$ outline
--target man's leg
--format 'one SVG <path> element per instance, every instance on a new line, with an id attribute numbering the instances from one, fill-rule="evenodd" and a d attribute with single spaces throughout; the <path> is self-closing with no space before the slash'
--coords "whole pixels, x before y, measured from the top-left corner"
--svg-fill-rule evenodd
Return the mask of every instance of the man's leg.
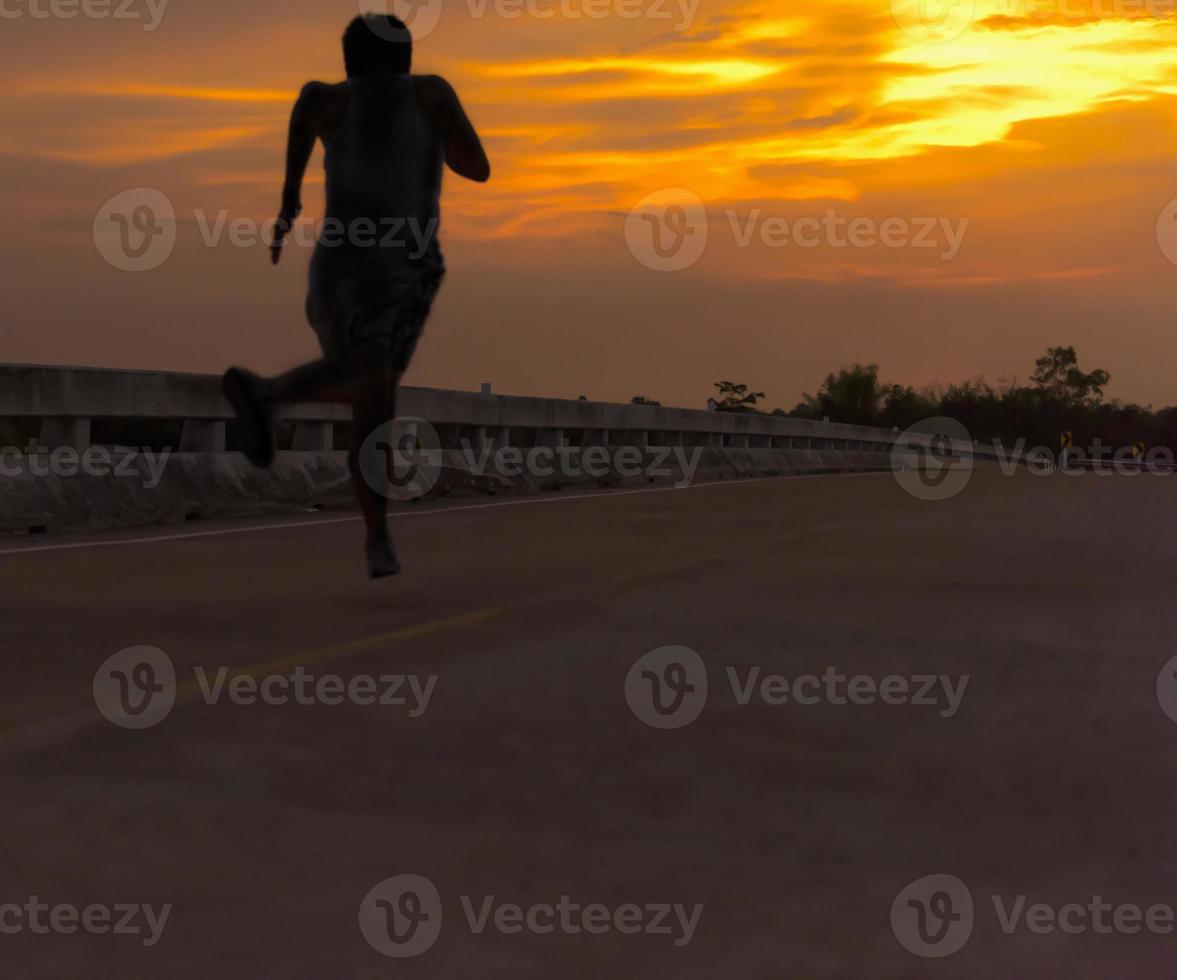
<path id="1" fill-rule="evenodd" d="M 354 493 L 364 519 L 366 531 L 366 552 L 370 577 L 375 578 L 393 574 L 401 570 L 393 549 L 387 523 L 387 498 L 365 477 L 360 456 L 365 442 L 371 434 L 395 417 L 396 389 L 400 377 L 394 371 L 391 359 L 382 353 L 370 356 L 380 364 L 381 370 L 365 372 L 362 385 L 353 402 L 353 421 L 348 460 Z M 388 481 L 392 481 L 393 453 L 381 451 L 376 447 L 382 465 L 388 467 Z"/>
<path id="2" fill-rule="evenodd" d="M 276 402 L 286 404 L 297 402 L 353 402 L 362 391 L 370 386 L 382 366 L 369 349 L 360 348 L 349 352 L 331 355 L 294 368 L 269 380 L 268 384 Z"/>
<path id="3" fill-rule="evenodd" d="M 222 377 L 222 391 L 233 406 L 241 424 L 242 449 L 253 464 L 265 468 L 273 462 L 273 426 L 278 404 L 315 401 L 322 402 L 352 403 L 365 391 L 374 387 L 382 373 L 388 370 L 385 356 L 368 348 L 360 348 L 349 352 L 331 354 L 319 360 L 302 365 L 269 380 L 242 368 L 232 368 Z"/>

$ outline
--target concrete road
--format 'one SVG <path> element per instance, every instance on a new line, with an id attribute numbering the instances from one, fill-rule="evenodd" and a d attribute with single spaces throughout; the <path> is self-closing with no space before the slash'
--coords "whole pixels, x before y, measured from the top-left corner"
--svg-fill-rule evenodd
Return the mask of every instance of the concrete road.
<path id="1" fill-rule="evenodd" d="M 1163 712 L 1156 679 L 1177 649 L 1168 620 L 1177 581 L 1177 479 L 1003 475 L 980 472 L 960 495 L 936 504 L 908 496 L 889 475 L 758 481 L 670 491 L 550 497 L 401 511 L 395 526 L 406 575 L 376 584 L 362 579 L 356 522 L 336 515 L 264 524 L 195 525 L 115 537 L 33 539 L 0 545 L 5 654 L 0 686 L 0 972 L 7 977 L 852 977 L 1172 977 L 1177 896 L 1177 725 Z M 140 645 L 162 650 L 177 679 L 141 650 L 102 666 L 115 653 Z M 689 648 L 657 658 L 638 659 L 669 644 Z"/>

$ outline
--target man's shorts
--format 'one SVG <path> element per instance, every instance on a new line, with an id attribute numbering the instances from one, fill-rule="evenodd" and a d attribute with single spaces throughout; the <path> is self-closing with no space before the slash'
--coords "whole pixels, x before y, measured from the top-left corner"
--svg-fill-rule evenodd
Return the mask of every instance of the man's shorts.
<path id="1" fill-rule="evenodd" d="M 311 264 L 310 287 L 306 303 L 307 319 L 315 331 L 324 354 L 329 356 L 345 353 L 358 346 L 376 344 L 391 353 L 396 369 L 403 372 L 411 359 L 445 274 L 444 260 L 435 245 L 418 260 L 389 262 L 383 265 L 364 256 L 358 261 L 346 261 L 348 256 L 332 249 L 317 250 Z"/>

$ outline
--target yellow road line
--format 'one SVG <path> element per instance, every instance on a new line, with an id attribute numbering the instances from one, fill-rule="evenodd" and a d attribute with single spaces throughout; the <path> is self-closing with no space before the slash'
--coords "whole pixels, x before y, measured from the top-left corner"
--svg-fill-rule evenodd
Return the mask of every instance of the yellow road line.
<path id="1" fill-rule="evenodd" d="M 480 610 L 426 622 L 330 646 L 324 647 L 276 660 L 238 668 L 231 668 L 229 677 L 248 676 L 255 678 L 282 672 L 291 667 L 334 660 L 386 643 L 394 643 L 432 635 L 447 630 L 485 621 L 502 615 L 503 610 L 496 607 L 488 607 Z M 199 682 L 194 680 L 177 687 L 177 700 L 198 693 L 201 689 Z"/>
<path id="2" fill-rule="evenodd" d="M 462 614 L 424 622 L 338 644 L 318 648 L 276 660 L 233 669 L 233 676 L 246 675 L 256 677 L 278 672 L 300 664 L 319 663 L 342 658 L 358 652 L 383 645 L 416 639 L 490 620 L 503 614 L 503 609 L 496 607 L 489 607 Z M 110 724 L 93 704 L 88 708 L 31 725 L 10 729 L 0 736 L 0 755 L 23 749 L 35 749 L 64 740 L 82 729 L 95 725 Z M 177 686 L 176 705 L 197 695 L 202 691 L 196 679 Z"/>

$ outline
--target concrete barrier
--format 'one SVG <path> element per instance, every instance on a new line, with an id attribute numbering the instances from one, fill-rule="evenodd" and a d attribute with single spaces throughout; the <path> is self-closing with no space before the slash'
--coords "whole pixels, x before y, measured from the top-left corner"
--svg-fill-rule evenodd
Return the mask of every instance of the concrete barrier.
<path id="1" fill-rule="evenodd" d="M 37 430 L 34 446 L 6 447 L 0 457 L 0 529 L 14 532 L 89 529 L 349 506 L 350 496 L 346 461 L 335 425 L 351 421 L 346 405 L 310 404 L 287 407 L 280 417 L 295 424 L 291 450 L 280 452 L 272 470 L 256 471 L 238 453 L 226 451 L 227 424 L 234 415 L 221 395 L 217 375 L 0 364 L 0 418 Z M 534 491 L 629 482 L 665 482 L 798 473 L 887 469 L 898 432 L 785 417 L 404 387 L 398 397 L 398 416 L 424 419 L 437 430 L 445 462 L 433 494 L 479 494 Z M 637 475 L 610 464 L 607 473 L 580 478 L 561 471 L 553 476 L 471 467 L 472 454 L 508 446 L 524 452 L 540 447 L 576 459 L 592 448 L 631 447 L 641 456 Z M 108 420 L 169 420 L 178 425 L 178 438 L 162 461 L 93 443 L 95 427 Z M 992 450 L 954 443 L 955 452 L 990 459 Z M 653 475 L 644 471 L 661 453 L 663 465 Z M 689 474 L 683 460 L 694 460 Z"/>

